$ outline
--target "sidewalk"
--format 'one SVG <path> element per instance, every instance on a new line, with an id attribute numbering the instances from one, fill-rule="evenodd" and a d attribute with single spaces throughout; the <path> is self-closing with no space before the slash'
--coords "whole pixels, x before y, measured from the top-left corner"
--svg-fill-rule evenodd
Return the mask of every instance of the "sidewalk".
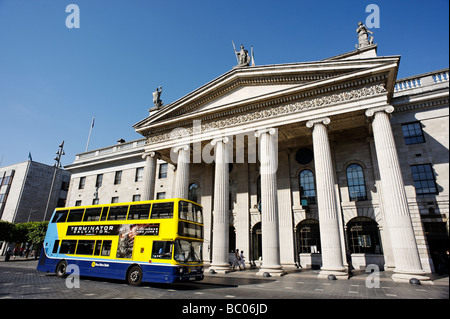
<path id="1" fill-rule="evenodd" d="M 290 279 L 295 280 L 301 278 L 310 280 L 327 281 L 327 279 L 318 279 L 319 270 L 303 269 L 288 269 L 283 277 L 264 277 L 256 275 L 259 270 L 259 268 L 232 271 L 226 274 L 210 274 L 207 268 L 205 266 L 205 277 L 212 278 L 216 277 L 229 278 L 245 278 L 249 279 L 254 278 L 263 278 L 269 280 L 277 280 L 281 278 L 285 281 Z M 447 274 L 442 275 L 434 274 L 427 274 L 431 279 L 434 285 L 449 286 L 449 275 Z M 365 281 L 370 274 L 363 271 L 352 271 L 352 275 L 346 280 L 338 280 L 341 281 L 345 281 L 349 282 L 358 281 Z M 395 273 L 386 271 L 380 271 L 379 274 L 380 274 L 379 278 L 381 282 L 394 282 L 391 277 Z"/>

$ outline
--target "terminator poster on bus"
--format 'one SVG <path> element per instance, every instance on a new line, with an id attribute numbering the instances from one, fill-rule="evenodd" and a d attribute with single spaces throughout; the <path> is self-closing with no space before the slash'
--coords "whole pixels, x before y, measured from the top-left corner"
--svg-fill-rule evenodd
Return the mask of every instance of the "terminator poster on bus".
<path id="1" fill-rule="evenodd" d="M 153 236 L 157 236 L 159 233 L 159 224 L 139 224 L 127 225 L 125 224 L 120 226 L 119 231 L 119 238 L 118 247 L 117 251 L 116 258 L 132 258 L 132 254 L 135 236 L 140 235 Z"/>

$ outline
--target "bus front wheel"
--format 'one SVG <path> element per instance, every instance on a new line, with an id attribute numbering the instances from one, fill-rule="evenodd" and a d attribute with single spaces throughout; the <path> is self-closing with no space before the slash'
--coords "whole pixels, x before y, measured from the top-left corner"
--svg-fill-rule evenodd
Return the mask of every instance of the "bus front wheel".
<path id="1" fill-rule="evenodd" d="M 61 278 L 64 278 L 68 275 L 66 274 L 67 268 L 67 262 L 63 260 L 59 262 L 56 267 L 56 271 L 55 271 L 57 276 Z"/>
<path id="2" fill-rule="evenodd" d="M 138 286 L 141 284 L 142 280 L 142 275 L 143 275 L 141 267 L 137 266 L 132 266 L 128 272 L 127 279 L 128 283 L 132 286 Z"/>

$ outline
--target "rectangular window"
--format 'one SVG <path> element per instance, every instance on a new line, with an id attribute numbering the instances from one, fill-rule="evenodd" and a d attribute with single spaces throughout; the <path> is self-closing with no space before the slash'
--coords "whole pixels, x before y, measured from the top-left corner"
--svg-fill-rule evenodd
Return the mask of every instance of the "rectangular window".
<path id="1" fill-rule="evenodd" d="M 112 203 L 118 203 L 119 201 L 119 197 L 112 197 L 111 202 Z"/>
<path id="2" fill-rule="evenodd" d="M 135 178 L 135 182 L 139 182 L 143 180 L 144 168 L 145 167 L 139 167 L 141 168 L 136 168 Z"/>
<path id="3" fill-rule="evenodd" d="M 61 243 L 60 252 L 58 253 L 63 254 L 74 254 L 75 252 L 76 245 L 77 241 L 75 240 L 63 240 Z"/>
<path id="4" fill-rule="evenodd" d="M 133 199 L 132 200 L 133 202 L 140 201 L 141 197 L 141 195 L 139 194 L 135 195 L 133 195 Z"/>
<path id="5" fill-rule="evenodd" d="M 99 255 L 100 255 L 101 248 L 102 246 L 102 242 L 101 240 L 97 240 L 96 243 L 94 253 L 94 255 L 98 256 Z"/>
<path id="6" fill-rule="evenodd" d="M 161 165 L 160 163 L 159 170 L 159 174 L 158 178 L 160 179 L 164 178 L 168 178 L 167 177 L 168 164 L 166 163 L 162 163 Z"/>
<path id="7" fill-rule="evenodd" d="M 174 217 L 173 216 L 173 212 L 174 204 L 173 202 L 170 202 L 166 203 L 157 203 L 153 204 L 152 209 L 151 215 L 151 219 L 170 218 Z"/>
<path id="8" fill-rule="evenodd" d="M 98 174 L 96 180 L 96 185 L 94 186 L 99 187 L 101 187 L 102 186 L 103 174 Z"/>
<path id="9" fill-rule="evenodd" d="M 68 214 L 68 210 L 61 210 L 56 212 L 53 218 L 52 223 L 58 223 L 65 222 Z"/>
<path id="10" fill-rule="evenodd" d="M 172 242 L 168 241 L 155 241 L 153 242 L 152 253 L 152 258 L 161 259 L 171 259 L 172 257 Z"/>
<path id="11" fill-rule="evenodd" d="M 67 219 L 67 222 L 75 222 L 82 221 L 84 210 L 85 209 L 71 209 L 69 215 Z"/>
<path id="12" fill-rule="evenodd" d="M 100 207 L 96 208 L 90 208 L 86 209 L 84 216 L 83 221 L 99 221 L 102 209 L 103 208 Z"/>
<path id="13" fill-rule="evenodd" d="M 78 189 L 84 189 L 85 185 L 86 177 L 81 177 L 79 182 L 79 186 Z"/>
<path id="14" fill-rule="evenodd" d="M 165 199 L 166 197 L 166 193 L 164 192 L 158 192 L 157 195 L 157 199 Z"/>
<path id="15" fill-rule="evenodd" d="M 412 123 L 402 124 L 402 129 L 404 137 L 405 143 L 407 145 L 413 144 L 424 143 L 425 141 L 421 124 L 420 122 L 416 122 Z"/>
<path id="16" fill-rule="evenodd" d="M 110 240 L 104 240 L 103 243 L 102 247 L 101 256 L 110 256 L 112 241 Z"/>
<path id="17" fill-rule="evenodd" d="M 59 240 L 55 240 L 53 248 L 52 253 L 55 253 L 53 254 L 57 253 L 59 246 Z"/>
<path id="18" fill-rule="evenodd" d="M 123 171 L 117 171 L 115 172 L 114 185 L 116 185 L 121 184 L 122 172 Z"/>
<path id="19" fill-rule="evenodd" d="M 128 219 L 149 219 L 150 209 L 151 204 L 143 204 L 141 205 L 131 205 L 130 208 L 128 216 Z"/>
<path id="20" fill-rule="evenodd" d="M 109 210 L 108 220 L 125 220 L 127 215 L 128 207 L 129 206 L 111 206 Z"/>
<path id="21" fill-rule="evenodd" d="M 77 200 L 75 203 L 75 206 L 81 206 L 82 201 L 81 200 Z"/>
<path id="22" fill-rule="evenodd" d="M 76 250 L 76 254 L 79 255 L 92 255 L 94 250 L 95 240 L 79 240 L 78 243 Z"/>
<path id="23" fill-rule="evenodd" d="M 411 165 L 411 169 L 414 182 L 416 193 L 418 195 L 438 194 L 437 188 L 434 175 L 432 169 L 431 164 L 424 164 L 422 165 Z"/>

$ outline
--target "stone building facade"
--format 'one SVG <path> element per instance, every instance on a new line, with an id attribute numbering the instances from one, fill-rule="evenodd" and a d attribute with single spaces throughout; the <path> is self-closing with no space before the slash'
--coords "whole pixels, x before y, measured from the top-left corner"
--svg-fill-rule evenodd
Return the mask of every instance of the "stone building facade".
<path id="1" fill-rule="evenodd" d="M 369 263 L 394 272 L 393 280 L 408 280 L 413 277 L 428 281 L 426 274 L 434 271 L 432 252 L 447 249 L 449 204 L 448 189 L 448 69 L 399 80 L 396 80 L 400 56 L 377 56 L 377 45 L 369 45 L 363 48 L 321 61 L 273 65 L 237 67 L 172 103 L 151 109 L 148 117 L 135 124 L 133 128 L 145 138 L 130 143 L 127 150 L 108 148 L 78 155 L 74 163 L 66 167 L 72 174 L 68 205 L 91 204 L 97 192 L 101 203 L 107 203 L 119 189 L 112 187 L 116 170 L 130 175 L 126 185 L 120 186 L 119 201 L 131 201 L 133 195 L 139 195 L 140 200 L 153 199 L 164 189 L 165 196 L 195 199 L 204 207 L 205 238 L 204 259 L 217 272 L 230 272 L 229 253 L 237 248 L 244 251 L 248 262 L 260 267 L 259 274 L 282 275 L 288 267 L 320 267 L 320 276 L 334 275 L 338 278 L 346 278 L 347 257 L 351 256 L 354 267 L 364 269 Z M 109 172 L 108 183 L 105 174 L 102 187 L 95 189 L 94 181 L 102 171 Z M 166 165 L 167 176 L 163 184 L 160 177 L 161 165 Z M 79 188 L 82 177 L 90 185 L 89 192 Z M 139 167 L 143 167 L 142 180 L 135 179 Z"/>
<path id="2" fill-rule="evenodd" d="M 70 173 L 62 169 L 29 160 L 29 161 L 19 163 L 0 168 L 0 220 L 7 221 L 13 223 L 20 223 L 49 220 L 55 207 L 64 207 L 66 204 L 66 200 L 70 179 Z"/>

